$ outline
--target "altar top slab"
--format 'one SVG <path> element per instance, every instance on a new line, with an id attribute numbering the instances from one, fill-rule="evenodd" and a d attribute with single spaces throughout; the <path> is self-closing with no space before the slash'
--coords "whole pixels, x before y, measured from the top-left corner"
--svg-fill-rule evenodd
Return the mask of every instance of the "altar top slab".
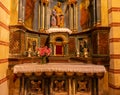
<path id="1" fill-rule="evenodd" d="M 79 73 L 77 72 L 82 73 L 102 73 L 106 72 L 106 70 L 104 66 L 102 65 L 85 64 L 73 63 L 49 63 L 45 64 L 31 63 L 26 63 L 22 64 L 19 64 L 14 66 L 14 73 L 21 73 L 36 72 L 70 72 Z"/>

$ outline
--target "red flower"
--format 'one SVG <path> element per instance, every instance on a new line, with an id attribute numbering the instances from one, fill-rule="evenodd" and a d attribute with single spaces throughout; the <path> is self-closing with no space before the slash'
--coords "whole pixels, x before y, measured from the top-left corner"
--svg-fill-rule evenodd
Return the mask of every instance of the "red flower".
<path id="1" fill-rule="evenodd" d="M 46 46 L 44 47 L 37 48 L 37 49 L 39 56 L 43 56 L 41 57 L 45 56 L 49 56 L 51 52 L 51 49 Z"/>

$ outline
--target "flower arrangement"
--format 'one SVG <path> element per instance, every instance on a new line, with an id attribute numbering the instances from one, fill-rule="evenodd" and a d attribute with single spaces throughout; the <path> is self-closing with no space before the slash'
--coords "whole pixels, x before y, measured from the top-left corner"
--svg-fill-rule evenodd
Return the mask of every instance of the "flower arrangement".
<path id="1" fill-rule="evenodd" d="M 47 63 L 43 61 L 46 61 L 46 57 L 48 57 L 50 55 L 51 51 L 51 49 L 46 46 L 42 47 L 37 48 L 38 54 L 39 57 L 40 55 L 42 63 Z"/>
<path id="2" fill-rule="evenodd" d="M 49 56 L 51 52 L 51 49 L 46 46 L 44 47 L 37 48 L 38 54 L 38 55 L 42 57 L 47 56 Z"/>

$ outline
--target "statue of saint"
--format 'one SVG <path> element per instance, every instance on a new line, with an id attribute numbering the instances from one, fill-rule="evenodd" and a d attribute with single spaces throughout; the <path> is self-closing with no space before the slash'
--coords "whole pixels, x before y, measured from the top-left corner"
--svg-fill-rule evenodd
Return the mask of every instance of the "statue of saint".
<path id="1" fill-rule="evenodd" d="M 57 26 L 56 17 L 56 12 L 53 8 L 52 13 L 50 23 L 50 24 L 52 27 L 56 27 Z"/>
<path id="2" fill-rule="evenodd" d="M 51 26 L 55 26 L 55 22 L 56 24 L 56 26 L 61 27 L 65 26 L 64 25 L 64 17 L 63 12 L 61 7 L 61 3 L 59 2 L 56 3 L 58 4 L 54 6 L 52 11 L 52 15 L 51 19 L 52 17 L 51 22 Z"/>

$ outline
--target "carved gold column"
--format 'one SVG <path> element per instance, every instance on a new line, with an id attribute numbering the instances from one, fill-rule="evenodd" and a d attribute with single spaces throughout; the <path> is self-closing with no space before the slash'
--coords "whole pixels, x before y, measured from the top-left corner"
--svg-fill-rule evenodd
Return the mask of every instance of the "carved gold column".
<path id="1" fill-rule="evenodd" d="M 38 19 L 38 27 L 40 30 L 41 22 L 41 4 L 39 4 L 39 9 L 38 13 L 39 11 L 38 16 L 39 14 Z"/>
<path id="2" fill-rule="evenodd" d="M 21 90 L 20 95 L 24 95 L 24 76 L 22 76 L 21 79 Z"/>
<path id="3" fill-rule="evenodd" d="M 93 25 L 97 24 L 96 23 L 96 18 L 97 20 L 96 15 L 96 0 L 93 0 Z"/>
<path id="4" fill-rule="evenodd" d="M 78 38 L 75 39 L 76 41 L 75 40 L 76 44 L 76 49 L 77 57 L 81 56 L 80 55 L 79 46 L 79 39 Z"/>
<path id="5" fill-rule="evenodd" d="M 53 89 L 53 79 L 51 79 L 50 88 L 50 94 L 53 94 L 54 95 L 53 92 L 54 94 Z"/>
<path id="6" fill-rule="evenodd" d="M 76 10 L 77 12 L 76 7 L 77 7 L 76 4 L 76 0 L 68 0 L 69 8 L 69 19 L 70 23 L 69 21 L 70 27 L 70 29 L 74 31 L 75 29 L 76 31 L 76 23 L 77 25 L 76 20 L 77 22 L 76 18 L 77 14 L 76 16 Z"/>
<path id="7" fill-rule="evenodd" d="M 40 16 L 40 29 L 42 30 L 44 28 L 43 23 L 44 19 L 43 18 L 44 14 L 43 16 L 43 2 L 41 2 L 40 5 L 40 13 L 41 11 Z"/>
<path id="8" fill-rule="evenodd" d="M 71 16 L 71 25 L 70 29 L 73 30 L 73 26 L 74 18 L 74 10 L 73 6 L 72 8 L 73 4 L 71 4 L 70 12 Z"/>
<path id="9" fill-rule="evenodd" d="M 47 29 L 48 28 L 47 25 L 47 18 L 48 14 L 47 16 L 48 12 L 48 3 L 50 3 L 46 0 L 45 3 L 45 22 L 44 26 L 45 24 L 44 28 Z"/>
<path id="10" fill-rule="evenodd" d="M 55 57 L 56 53 L 56 44 L 53 44 L 54 54 L 53 54 Z"/>
<path id="11" fill-rule="evenodd" d="M 68 42 L 66 45 L 66 55 L 68 56 L 69 55 L 68 46 Z"/>
<path id="12" fill-rule="evenodd" d="M 74 13 L 73 22 L 73 29 L 75 32 L 76 28 L 76 4 L 73 4 L 73 15 Z"/>
<path id="13" fill-rule="evenodd" d="M 93 79 L 92 77 L 92 95 L 98 95 L 98 79 L 94 77 Z"/>
<path id="14" fill-rule="evenodd" d="M 76 14 L 76 20 L 75 18 L 76 22 L 76 32 L 78 29 L 78 10 L 77 12 L 78 8 L 76 3 L 75 8 L 76 8 L 76 12 L 75 16 Z"/>
<path id="15" fill-rule="evenodd" d="M 25 88 L 24 90 L 25 87 L 24 86 L 24 75 L 22 78 L 22 95 L 24 95 Z"/>
<path id="16" fill-rule="evenodd" d="M 70 30 L 72 25 L 70 24 L 72 23 L 71 20 L 71 4 L 69 4 L 69 26 Z"/>
<path id="17" fill-rule="evenodd" d="M 24 24 L 25 18 L 25 0 L 23 0 L 22 12 L 22 16 L 23 22 Z"/>
<path id="18" fill-rule="evenodd" d="M 69 95 L 72 95 L 71 91 L 72 93 L 72 90 L 71 79 L 70 77 L 68 80 L 69 85 L 69 89 L 68 92 L 69 90 Z"/>
<path id="19" fill-rule="evenodd" d="M 97 0 L 97 5 L 96 3 L 97 9 L 97 24 L 101 24 L 101 0 Z"/>
<path id="20" fill-rule="evenodd" d="M 19 0 L 18 11 L 19 12 L 18 17 L 18 23 L 23 23 L 23 0 Z"/>
<path id="21" fill-rule="evenodd" d="M 75 83 L 75 79 L 73 79 L 73 83 L 72 88 L 73 86 L 73 91 L 72 95 L 75 95 L 75 90 L 76 88 Z"/>

